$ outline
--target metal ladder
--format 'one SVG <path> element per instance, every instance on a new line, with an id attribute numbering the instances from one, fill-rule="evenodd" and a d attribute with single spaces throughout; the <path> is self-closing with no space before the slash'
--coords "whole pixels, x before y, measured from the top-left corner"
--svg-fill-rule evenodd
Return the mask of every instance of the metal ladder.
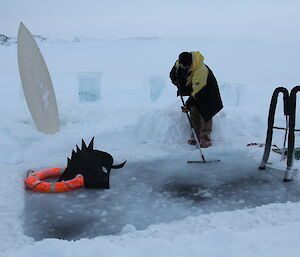
<path id="1" fill-rule="evenodd" d="M 295 131 L 300 131 L 300 130 L 295 129 L 296 100 L 296 95 L 300 90 L 300 86 L 296 86 L 291 90 L 290 95 L 287 89 L 283 87 L 279 87 L 274 90 L 271 101 L 269 110 L 268 121 L 268 126 L 266 139 L 264 152 L 261 163 L 258 169 L 264 170 L 266 169 L 267 163 L 270 153 L 272 141 L 273 133 L 273 129 L 278 129 L 285 130 L 288 135 L 287 165 L 283 181 L 286 182 L 293 180 L 293 164 L 294 156 L 295 134 L 294 136 Z M 274 120 L 275 114 L 279 93 L 283 93 L 284 114 L 286 117 L 286 128 L 278 127 L 274 126 Z"/>

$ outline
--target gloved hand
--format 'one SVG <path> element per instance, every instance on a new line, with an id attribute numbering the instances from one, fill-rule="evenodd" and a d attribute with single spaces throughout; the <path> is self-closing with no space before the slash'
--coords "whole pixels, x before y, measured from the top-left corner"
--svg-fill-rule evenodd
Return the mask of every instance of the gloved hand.
<path id="1" fill-rule="evenodd" d="M 186 113 L 190 111 L 190 108 L 187 106 L 183 106 L 181 107 L 182 111 L 182 112 Z"/>

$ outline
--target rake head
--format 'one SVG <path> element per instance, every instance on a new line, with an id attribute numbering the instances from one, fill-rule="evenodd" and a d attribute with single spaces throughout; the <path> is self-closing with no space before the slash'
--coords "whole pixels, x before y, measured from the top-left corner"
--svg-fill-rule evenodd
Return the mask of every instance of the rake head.
<path id="1" fill-rule="evenodd" d="M 219 160 L 211 160 L 207 161 L 187 161 L 188 164 L 201 164 L 212 163 L 216 163 L 221 161 Z"/>

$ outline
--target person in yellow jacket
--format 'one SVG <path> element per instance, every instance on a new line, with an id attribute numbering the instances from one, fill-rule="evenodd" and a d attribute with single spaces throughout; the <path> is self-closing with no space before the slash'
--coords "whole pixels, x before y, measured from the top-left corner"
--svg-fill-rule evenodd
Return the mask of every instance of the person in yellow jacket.
<path id="1" fill-rule="evenodd" d="M 170 73 L 171 82 L 177 87 L 177 96 L 190 96 L 182 108 L 182 112 L 190 112 L 191 120 L 193 127 L 195 130 L 201 147 L 207 147 L 211 146 L 212 119 L 223 107 L 221 98 L 216 78 L 208 66 L 204 64 L 204 58 L 202 54 L 198 52 L 184 52 L 180 53 L 178 59 L 175 63 Z M 196 141 L 193 137 L 187 143 L 195 145 Z"/>

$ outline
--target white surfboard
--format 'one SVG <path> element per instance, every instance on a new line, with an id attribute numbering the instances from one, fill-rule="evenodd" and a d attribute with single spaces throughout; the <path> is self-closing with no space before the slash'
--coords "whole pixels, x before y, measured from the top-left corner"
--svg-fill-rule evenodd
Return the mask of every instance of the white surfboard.
<path id="1" fill-rule="evenodd" d="M 19 28 L 18 37 L 18 57 L 19 71 L 22 85 L 27 104 L 33 119 L 38 131 L 49 134 L 55 133 L 59 131 L 59 122 L 58 111 L 55 94 L 46 64 L 37 44 L 28 29 L 21 23 Z"/>

